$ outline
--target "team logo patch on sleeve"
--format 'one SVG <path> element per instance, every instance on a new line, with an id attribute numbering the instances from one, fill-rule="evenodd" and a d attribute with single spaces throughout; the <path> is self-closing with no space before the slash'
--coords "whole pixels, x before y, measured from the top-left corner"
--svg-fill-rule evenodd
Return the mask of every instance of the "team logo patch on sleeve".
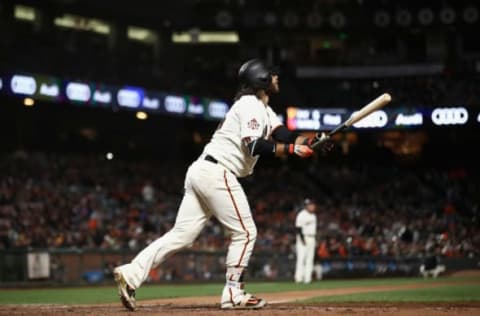
<path id="1" fill-rule="evenodd" d="M 259 129 L 260 125 L 256 119 L 254 118 L 247 123 L 248 128 L 255 130 Z"/>

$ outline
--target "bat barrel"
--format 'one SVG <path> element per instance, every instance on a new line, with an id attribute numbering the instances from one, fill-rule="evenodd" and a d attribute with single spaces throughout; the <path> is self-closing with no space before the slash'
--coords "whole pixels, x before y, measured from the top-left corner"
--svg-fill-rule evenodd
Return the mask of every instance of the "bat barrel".
<path id="1" fill-rule="evenodd" d="M 344 129 L 352 125 L 377 110 L 384 106 L 392 100 L 392 96 L 388 93 L 384 93 L 358 111 L 353 113 L 348 120 L 347 120 L 328 133 L 329 137 Z M 320 140 L 311 145 L 312 148 L 316 148 L 326 140 L 320 141 Z"/>

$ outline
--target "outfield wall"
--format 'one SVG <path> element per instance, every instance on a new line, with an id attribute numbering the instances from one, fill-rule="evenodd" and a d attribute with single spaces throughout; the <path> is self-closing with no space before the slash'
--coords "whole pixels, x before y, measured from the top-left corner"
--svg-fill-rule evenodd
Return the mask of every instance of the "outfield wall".
<path id="1" fill-rule="evenodd" d="M 54 250 L 0 250 L 0 286 L 32 286 L 45 284 L 69 285 L 110 283 L 112 279 L 112 270 L 114 266 L 130 261 L 136 253 L 128 251 L 56 249 Z M 314 279 L 318 279 L 397 276 L 418 276 L 419 268 L 423 261 L 421 257 L 402 258 L 380 257 L 355 257 L 351 258 L 331 258 L 315 262 Z M 151 272 L 149 282 L 153 283 L 158 282 L 220 281 L 224 279 L 224 268 L 225 252 L 203 252 L 183 251 L 173 256 L 158 268 Z M 251 259 L 247 276 L 249 280 L 293 280 L 295 261 L 295 256 L 270 252 L 255 252 Z M 446 258 L 440 260 L 447 268 L 447 273 L 460 270 L 480 268 L 480 258 Z"/>

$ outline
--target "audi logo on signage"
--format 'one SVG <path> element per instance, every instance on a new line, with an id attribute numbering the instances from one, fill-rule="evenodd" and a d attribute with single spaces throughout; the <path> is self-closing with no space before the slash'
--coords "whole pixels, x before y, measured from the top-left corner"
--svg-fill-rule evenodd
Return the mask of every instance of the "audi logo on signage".
<path id="1" fill-rule="evenodd" d="M 378 110 L 370 114 L 363 119 L 352 125 L 356 128 L 381 128 L 386 126 L 388 122 L 388 116 L 385 111 L 381 110 Z"/>
<path id="2" fill-rule="evenodd" d="M 437 108 L 432 111 L 431 116 L 432 122 L 436 125 L 461 125 L 465 124 L 468 120 L 468 111 L 463 107 L 453 107 L 451 108 Z"/>

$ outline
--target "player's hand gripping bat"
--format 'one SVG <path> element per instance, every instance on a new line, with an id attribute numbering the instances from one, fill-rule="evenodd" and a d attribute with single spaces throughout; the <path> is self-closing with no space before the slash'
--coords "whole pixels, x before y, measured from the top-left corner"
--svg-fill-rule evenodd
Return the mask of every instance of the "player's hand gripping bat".
<path id="1" fill-rule="evenodd" d="M 313 150 L 318 147 L 325 142 L 331 138 L 329 137 L 344 129 L 352 125 L 361 120 L 373 112 L 383 107 L 387 104 L 392 100 L 390 94 L 384 93 L 366 105 L 360 110 L 355 112 L 344 122 L 331 131 L 323 137 L 317 137 L 317 140 L 310 146 Z"/>

